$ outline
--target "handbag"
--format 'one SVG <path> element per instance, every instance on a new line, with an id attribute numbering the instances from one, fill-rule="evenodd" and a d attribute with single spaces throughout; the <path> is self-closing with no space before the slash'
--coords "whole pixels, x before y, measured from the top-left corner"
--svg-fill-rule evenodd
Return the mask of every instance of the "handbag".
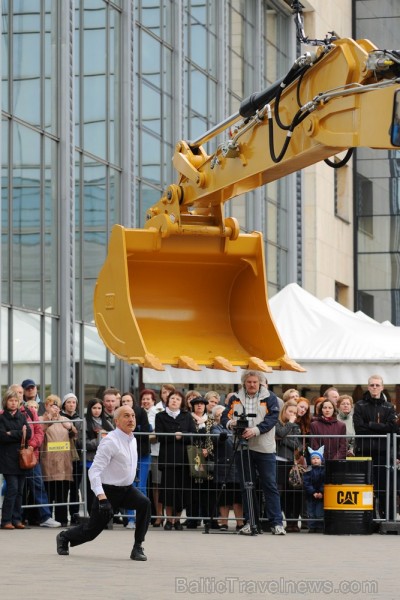
<path id="1" fill-rule="evenodd" d="M 187 447 L 187 451 L 190 473 L 191 477 L 199 479 L 204 479 L 208 478 L 208 472 L 206 460 L 202 453 L 202 449 L 197 447 L 198 446 L 190 445 Z"/>
<path id="2" fill-rule="evenodd" d="M 76 447 L 75 440 L 72 438 L 70 438 L 70 443 L 71 459 L 73 462 L 77 462 L 80 461 L 80 457 Z"/>
<path id="3" fill-rule="evenodd" d="M 33 468 L 37 463 L 37 459 L 33 448 L 29 446 L 26 441 L 26 431 L 27 430 L 23 429 L 23 433 L 21 441 L 21 445 L 19 451 L 19 467 L 24 470 L 29 470 Z"/>
<path id="4" fill-rule="evenodd" d="M 299 489 L 303 487 L 303 476 L 307 468 L 302 462 L 298 462 L 295 460 L 289 472 L 288 477 L 288 483 L 290 488 Z"/>

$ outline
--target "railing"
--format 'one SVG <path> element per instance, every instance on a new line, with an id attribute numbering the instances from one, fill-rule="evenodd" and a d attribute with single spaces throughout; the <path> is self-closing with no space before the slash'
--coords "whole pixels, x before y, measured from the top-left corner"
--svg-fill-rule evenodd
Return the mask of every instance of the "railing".
<path id="1" fill-rule="evenodd" d="M 183 434 L 180 440 L 175 439 L 175 434 L 157 434 L 157 440 L 160 444 L 160 456 L 152 455 L 153 465 L 147 480 L 147 493 L 152 500 L 157 496 L 163 501 L 164 507 L 162 511 L 153 505 L 153 518 L 166 519 L 165 506 L 169 506 L 168 512 L 171 519 L 186 519 L 194 526 L 204 522 L 209 523 L 211 517 L 225 523 L 236 522 L 238 526 L 242 524 L 240 482 L 240 473 L 232 461 L 231 441 L 219 442 L 219 434 Z M 323 438 L 337 440 L 354 438 L 356 446 L 355 456 L 372 454 L 373 463 L 374 503 L 374 520 L 376 524 L 397 519 L 398 464 L 398 435 L 388 435 L 381 436 L 323 436 Z M 46 502 L 36 502 L 25 497 L 23 507 L 25 511 L 48 506 L 51 511 L 63 506 L 71 515 L 73 506 L 81 517 L 87 517 L 88 484 L 86 462 L 86 441 L 85 420 L 74 421 L 81 428 L 80 461 L 72 461 L 72 479 L 80 480 L 79 497 L 71 500 L 71 481 L 59 482 L 58 487 L 63 498 Z M 307 524 L 308 518 L 305 508 L 304 493 L 302 489 L 296 490 L 290 488 L 286 476 L 290 464 L 277 459 L 277 478 L 282 507 L 287 524 Z M 191 475 L 187 449 L 192 446 L 208 449 L 208 455 L 204 460 L 198 459 L 197 470 Z M 252 486 L 255 502 L 260 507 L 261 523 L 268 524 L 263 508 L 263 496 L 257 477 Z M 320 435 L 298 436 L 305 448 L 311 445 L 313 440 Z M 135 433 L 136 438 L 151 436 L 149 440 L 154 441 L 154 433 Z M 42 473 L 43 483 L 47 491 L 51 486 Z M 133 518 L 121 509 L 121 514 L 125 521 Z M 292 501 L 295 512 L 299 506 L 298 515 L 287 508 Z M 29 478 L 35 476 L 27 471 L 27 488 L 29 488 Z M 46 460 L 45 452 L 41 450 L 41 463 Z M 240 445 L 236 452 L 236 458 L 243 450 Z M 71 448 L 57 451 L 71 453 Z M 139 472 L 143 465 L 139 458 L 138 466 Z M 235 504 L 236 515 L 231 512 Z M 150 448 L 154 450 L 155 444 L 151 443 Z M 54 447 L 46 452 L 55 452 Z"/>

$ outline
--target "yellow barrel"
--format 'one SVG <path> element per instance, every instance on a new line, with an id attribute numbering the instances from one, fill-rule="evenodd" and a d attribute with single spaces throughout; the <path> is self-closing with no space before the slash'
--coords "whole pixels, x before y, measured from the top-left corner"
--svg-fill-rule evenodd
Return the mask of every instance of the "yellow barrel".
<path id="1" fill-rule="evenodd" d="M 342 511 L 355 510 L 373 510 L 373 485 L 367 485 L 351 486 L 326 484 L 324 488 L 324 510 L 338 510 Z"/>
<path id="2" fill-rule="evenodd" d="M 334 535 L 363 534 L 371 534 L 373 530 L 373 506 L 372 459 L 361 459 L 326 461 L 326 472 L 324 490 L 324 533 Z"/>

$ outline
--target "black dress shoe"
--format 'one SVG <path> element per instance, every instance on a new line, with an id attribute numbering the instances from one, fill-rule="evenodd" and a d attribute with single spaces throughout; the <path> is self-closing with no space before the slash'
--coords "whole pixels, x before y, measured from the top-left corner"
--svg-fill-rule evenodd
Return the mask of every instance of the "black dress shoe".
<path id="1" fill-rule="evenodd" d="M 132 553 L 131 551 L 130 559 L 138 561 L 147 561 L 147 557 L 144 553 L 143 548 L 141 545 L 135 545 L 133 548 Z"/>
<path id="2" fill-rule="evenodd" d="M 172 522 L 168 520 L 167 520 L 165 524 L 164 525 L 164 530 L 168 530 L 168 531 L 172 530 L 173 526 Z"/>
<path id="3" fill-rule="evenodd" d="M 60 555 L 69 555 L 69 541 L 63 536 L 64 532 L 61 532 L 57 535 L 56 539 L 57 547 L 57 553 Z"/>
<path id="4" fill-rule="evenodd" d="M 183 529 L 183 528 L 182 524 L 178 521 L 177 520 L 174 524 L 174 526 L 175 530 L 182 531 Z"/>

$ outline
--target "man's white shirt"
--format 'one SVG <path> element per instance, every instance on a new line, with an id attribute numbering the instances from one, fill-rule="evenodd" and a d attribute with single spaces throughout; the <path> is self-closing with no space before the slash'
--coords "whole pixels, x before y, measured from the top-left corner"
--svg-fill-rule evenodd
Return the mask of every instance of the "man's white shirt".
<path id="1" fill-rule="evenodd" d="M 125 486 L 133 484 L 136 475 L 137 465 L 137 443 L 133 433 L 129 435 L 117 428 L 109 433 L 102 439 L 98 448 L 92 465 L 88 471 L 91 487 L 95 495 L 104 494 L 103 484 L 118 486 Z"/>

